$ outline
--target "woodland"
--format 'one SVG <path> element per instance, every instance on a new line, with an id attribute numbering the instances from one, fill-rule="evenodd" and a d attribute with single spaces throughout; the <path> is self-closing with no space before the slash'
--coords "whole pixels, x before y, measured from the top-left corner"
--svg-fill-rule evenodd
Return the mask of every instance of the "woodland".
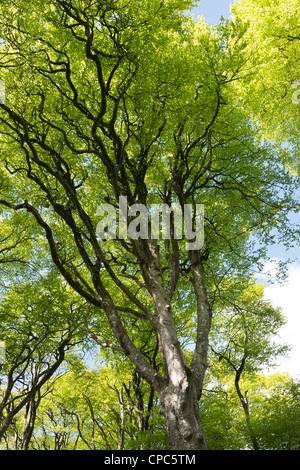
<path id="1" fill-rule="evenodd" d="M 300 381 L 287 373 L 271 372 L 278 358 L 289 353 L 289 346 L 277 340 L 287 320 L 282 311 L 264 298 L 264 286 L 256 279 L 268 260 L 270 247 L 279 245 L 287 249 L 299 246 L 299 218 L 300 0 L 241 0 L 232 5 L 232 17 L 212 27 L 203 19 L 190 16 L 197 3 L 190 0 L 0 0 L 0 427 L 0 450 L 199 450 L 300 450 Z M 98 207 L 113 207 L 120 215 L 120 197 L 130 208 L 160 204 L 192 207 L 192 224 L 195 229 L 197 205 L 203 206 L 203 244 L 196 249 L 177 236 L 171 210 L 168 236 L 143 236 L 138 214 L 128 211 L 128 222 L 134 222 L 140 237 L 111 237 L 109 226 L 101 238 L 96 230 L 103 214 Z M 280 263 L 276 280 L 284 280 L 288 263 Z"/>

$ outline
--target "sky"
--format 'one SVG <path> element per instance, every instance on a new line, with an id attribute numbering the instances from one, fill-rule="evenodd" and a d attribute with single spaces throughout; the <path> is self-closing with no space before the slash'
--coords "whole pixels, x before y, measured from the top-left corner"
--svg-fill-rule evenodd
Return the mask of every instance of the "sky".
<path id="1" fill-rule="evenodd" d="M 265 265 L 264 271 L 272 270 L 276 272 L 278 260 L 285 260 L 291 256 L 295 261 L 290 265 L 286 281 L 283 283 L 276 282 L 265 287 L 264 292 L 265 299 L 271 301 L 274 307 L 280 307 L 287 320 L 286 324 L 280 331 L 277 341 L 291 346 L 291 350 L 288 357 L 277 360 L 278 366 L 268 372 L 279 372 L 283 373 L 287 372 L 295 378 L 300 379 L 300 343 L 299 339 L 300 329 L 300 246 L 296 247 L 292 251 L 288 253 L 279 245 L 272 248 L 269 254 L 272 260 Z M 219 22 L 221 15 L 225 18 L 231 18 L 230 5 L 235 2 L 232 0 L 202 0 L 199 6 L 193 10 L 195 21 L 199 15 L 203 15 L 207 23 L 211 23 L 213 27 Z M 259 277 L 258 282 L 266 282 L 266 278 Z"/>
<path id="2" fill-rule="evenodd" d="M 229 18 L 231 13 L 230 12 L 230 4 L 233 3 L 233 0 L 202 0 L 199 7 L 197 7 L 193 10 L 194 14 L 194 19 L 197 19 L 197 16 L 203 15 L 207 23 L 211 23 L 214 27 L 219 21 L 221 16 L 224 16 L 224 18 Z"/>

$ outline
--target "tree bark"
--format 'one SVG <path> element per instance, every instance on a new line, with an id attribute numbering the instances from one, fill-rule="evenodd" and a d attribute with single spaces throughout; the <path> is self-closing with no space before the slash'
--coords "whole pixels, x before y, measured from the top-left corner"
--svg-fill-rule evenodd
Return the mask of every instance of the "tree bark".
<path id="1" fill-rule="evenodd" d="M 245 365 L 245 357 L 244 357 L 241 364 L 240 368 L 236 371 L 235 384 L 236 391 L 245 414 L 247 427 L 249 432 L 250 437 L 253 449 L 257 451 L 260 450 L 258 442 L 254 431 L 252 425 L 251 421 L 249 405 L 247 397 L 247 392 L 245 392 L 245 396 L 242 394 L 239 383 L 240 377 Z"/>
<path id="2" fill-rule="evenodd" d="M 146 282 L 148 281 L 149 290 L 152 294 L 156 308 L 157 327 L 160 343 L 160 349 L 163 362 L 165 377 L 168 383 L 159 392 L 162 406 L 161 411 L 166 420 L 170 447 L 174 450 L 206 450 L 206 444 L 199 409 L 199 403 L 207 359 L 207 346 L 210 324 L 207 297 L 205 289 L 202 290 L 202 294 L 198 293 L 198 300 L 202 307 L 201 316 L 202 320 L 198 320 L 198 334 L 193 362 L 195 368 L 191 369 L 187 367 L 185 359 L 177 334 L 171 303 L 172 291 L 165 290 L 163 280 L 159 268 L 158 258 L 154 263 L 148 267 L 148 279 L 145 275 Z M 198 291 L 201 292 L 200 280 L 194 272 L 194 284 L 198 284 Z M 202 287 L 204 286 L 204 279 L 202 275 L 201 279 Z M 203 326 L 203 315 L 207 320 Z"/>
<path id="3" fill-rule="evenodd" d="M 27 405 L 30 401 L 34 399 L 37 393 L 39 393 L 43 385 L 52 377 L 59 367 L 63 361 L 65 357 L 65 348 L 69 343 L 71 339 L 71 333 L 69 332 L 68 336 L 62 340 L 61 344 L 57 347 L 57 357 L 55 362 L 46 370 L 41 374 L 38 380 L 34 383 L 32 387 L 18 403 L 15 407 L 8 411 L 5 419 L 3 423 L 0 427 L 0 440 L 3 438 L 9 427 L 13 419 L 23 407 Z M 9 393 L 1 405 L 2 409 L 4 410 L 10 400 L 10 393 Z M 12 377 L 12 371 L 10 371 L 10 379 L 13 387 L 14 383 Z"/>
<path id="4" fill-rule="evenodd" d="M 197 397 L 197 393 L 187 376 L 186 379 L 178 388 L 170 385 L 165 389 L 161 397 L 162 405 L 161 411 L 166 420 L 167 424 L 169 443 L 172 450 L 206 450 L 206 445 L 205 438 L 199 411 L 199 403 Z"/>
<path id="5" fill-rule="evenodd" d="M 34 396 L 33 399 L 29 402 L 27 404 L 25 408 L 24 418 L 24 422 L 22 435 L 21 446 L 21 450 L 28 450 L 30 441 L 32 437 L 36 416 L 36 411 L 39 403 L 39 399 L 36 403 L 35 398 Z"/>

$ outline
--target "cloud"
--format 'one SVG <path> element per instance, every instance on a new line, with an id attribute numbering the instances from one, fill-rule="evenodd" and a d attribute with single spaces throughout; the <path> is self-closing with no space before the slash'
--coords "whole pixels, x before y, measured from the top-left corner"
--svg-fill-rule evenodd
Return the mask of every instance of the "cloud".
<path id="1" fill-rule="evenodd" d="M 289 372 L 292 376 L 300 378 L 300 340 L 299 342 L 300 327 L 300 264 L 294 262 L 289 268 L 287 280 L 283 283 L 275 283 L 269 286 L 265 287 L 264 292 L 265 299 L 270 300 L 274 307 L 281 307 L 284 314 L 287 319 L 287 323 L 281 330 L 278 338 L 279 342 L 288 344 L 292 347 L 288 358 L 282 358 L 277 361 L 278 365 L 277 371 L 284 372 Z"/>

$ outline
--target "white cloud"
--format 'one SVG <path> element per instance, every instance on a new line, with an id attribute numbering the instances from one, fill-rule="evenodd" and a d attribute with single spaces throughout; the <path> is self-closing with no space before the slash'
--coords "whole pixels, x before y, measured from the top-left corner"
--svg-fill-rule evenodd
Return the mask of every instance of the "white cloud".
<path id="1" fill-rule="evenodd" d="M 300 343 L 299 339 L 300 329 L 300 264 L 295 263 L 290 266 L 287 279 L 284 283 L 276 283 L 266 287 L 264 291 L 265 298 L 271 301 L 274 307 L 281 307 L 284 314 L 287 319 L 287 323 L 281 330 L 279 336 L 279 342 L 291 345 L 291 350 L 288 357 L 277 360 L 278 366 L 277 370 L 281 372 L 289 372 L 292 376 L 300 378 Z"/>
<path id="2" fill-rule="evenodd" d="M 273 257 L 274 258 L 269 259 L 267 263 L 264 266 L 263 272 L 262 274 L 270 276 L 275 276 L 278 274 L 279 270 L 279 261 L 281 261 L 277 258 Z"/>

